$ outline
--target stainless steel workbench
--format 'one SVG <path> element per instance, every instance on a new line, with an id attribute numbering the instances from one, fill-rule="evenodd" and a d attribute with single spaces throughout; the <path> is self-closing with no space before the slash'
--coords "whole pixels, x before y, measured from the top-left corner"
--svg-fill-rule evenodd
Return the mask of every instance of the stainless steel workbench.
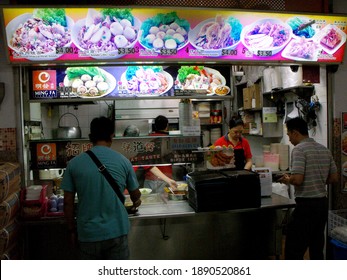
<path id="1" fill-rule="evenodd" d="M 148 203 L 150 204 L 143 203 L 139 208 L 137 215 L 131 216 L 128 218 L 132 219 L 166 218 L 192 216 L 199 214 L 216 213 L 214 212 L 206 212 L 196 213 L 193 208 L 190 207 L 187 200 L 177 201 L 167 201 L 163 200 L 162 203 Z M 232 210 L 220 212 L 222 211 L 218 211 L 218 213 L 224 213 L 222 212 L 233 213 L 255 211 L 262 209 L 277 209 L 290 208 L 295 206 L 295 201 L 293 200 L 277 194 L 273 194 L 270 196 L 261 198 L 261 208 L 239 209 Z"/>
<path id="2" fill-rule="evenodd" d="M 130 259 L 183 259 L 265 259 L 269 256 L 279 256 L 281 252 L 282 228 L 283 219 L 287 210 L 295 206 L 295 201 L 273 193 L 271 197 L 262 198 L 261 207 L 254 209 L 240 209 L 227 211 L 205 212 L 197 213 L 189 206 L 188 201 L 166 201 L 166 203 L 162 200 L 145 202 L 139 209 L 139 215 L 129 217 L 132 226 L 129 235 Z M 23 223 L 25 234 L 25 259 L 76 259 L 75 253 L 69 247 L 68 238 L 65 225 L 65 218 L 44 218 L 40 220 L 30 221 Z"/>

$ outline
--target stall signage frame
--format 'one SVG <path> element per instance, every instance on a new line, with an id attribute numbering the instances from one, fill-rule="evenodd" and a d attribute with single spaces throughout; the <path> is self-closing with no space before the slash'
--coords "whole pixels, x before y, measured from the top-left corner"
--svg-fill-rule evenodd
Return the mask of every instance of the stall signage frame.
<path id="1" fill-rule="evenodd" d="M 298 63 L 302 64 L 309 63 L 337 64 L 343 62 L 346 42 L 347 24 L 347 15 L 339 14 L 330 15 L 319 14 L 275 13 L 267 12 L 167 7 L 144 8 L 132 7 L 117 10 L 130 11 L 134 33 L 127 43 L 112 44 L 107 51 L 92 48 L 88 38 L 84 43 L 80 34 L 88 14 L 100 13 L 103 8 L 80 8 L 75 7 L 59 8 L 65 12 L 66 17 L 65 30 L 62 34 L 63 39 L 57 43 L 53 47 L 44 45 L 39 47 L 34 44 L 21 45 L 25 36 L 25 28 L 21 27 L 31 20 L 38 9 L 59 9 L 57 8 L 23 8 L 3 7 L 2 12 L 2 21 L 5 31 L 5 42 L 7 46 L 7 56 L 11 64 L 74 63 L 99 63 L 106 62 L 123 64 L 127 63 L 150 62 L 164 63 L 191 62 L 227 62 Z M 169 44 L 166 38 L 158 45 L 142 36 L 151 34 L 148 27 L 159 16 L 164 20 L 162 25 L 170 26 L 164 22 L 165 18 L 176 17 L 182 25 L 180 30 L 182 37 L 171 39 Z M 308 37 L 306 40 L 292 34 L 299 32 L 296 27 L 311 23 L 306 34 L 300 34 Z M 45 44 L 52 35 L 39 32 L 29 35 Z M 281 37 L 258 32 L 260 27 L 266 27 L 266 25 L 274 29 Z M 110 34 L 108 30 L 100 40 L 108 40 Z M 208 25 L 214 25 L 215 30 L 210 29 L 208 33 L 203 30 L 207 29 Z M 304 52 L 305 46 L 315 51 Z M 101 43 L 95 37 L 92 42 Z M 302 51 L 298 53 L 294 52 L 298 47 Z M 49 42 L 58 40 L 54 37 Z M 329 41 L 330 36 L 335 38 Z M 217 38 L 214 43 L 213 37 Z"/>
<path id="2" fill-rule="evenodd" d="M 347 193 L 347 112 L 342 112 L 341 115 L 341 177 L 342 191 Z"/>

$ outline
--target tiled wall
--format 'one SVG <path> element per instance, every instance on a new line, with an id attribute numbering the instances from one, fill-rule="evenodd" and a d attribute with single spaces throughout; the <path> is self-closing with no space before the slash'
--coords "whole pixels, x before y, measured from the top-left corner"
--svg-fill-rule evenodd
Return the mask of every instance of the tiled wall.
<path id="1" fill-rule="evenodd" d="M 87 138 L 89 134 L 89 125 L 93 118 L 103 116 L 108 116 L 109 110 L 109 106 L 113 103 L 110 101 L 102 101 L 95 104 L 90 104 L 74 106 L 54 106 L 53 108 L 48 106 L 42 106 L 41 109 L 42 118 L 43 134 L 45 139 L 50 139 L 54 138 L 54 134 L 56 129 L 58 125 L 63 126 L 77 126 L 79 122 L 82 134 L 82 138 Z M 68 115 L 61 116 L 66 113 L 72 113 L 77 117 L 78 121 L 72 116 L 68 114 Z"/>
<path id="2" fill-rule="evenodd" d="M 17 161 L 17 154 L 16 133 L 16 128 L 0 128 L 0 162 L 6 162 L 8 161 L 13 162 Z"/>

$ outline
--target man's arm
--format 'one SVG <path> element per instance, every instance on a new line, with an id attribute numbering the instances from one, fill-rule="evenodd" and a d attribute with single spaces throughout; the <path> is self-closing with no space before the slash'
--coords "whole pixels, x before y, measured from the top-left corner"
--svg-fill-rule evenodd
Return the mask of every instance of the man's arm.
<path id="1" fill-rule="evenodd" d="M 328 178 L 327 179 L 326 183 L 329 184 L 337 183 L 339 178 L 338 177 L 338 173 L 332 173 L 334 174 L 329 174 Z"/>
<path id="2" fill-rule="evenodd" d="M 141 193 L 138 188 L 133 191 L 129 191 L 130 198 L 133 203 L 133 204 L 132 208 L 135 210 L 137 208 L 141 205 L 141 201 L 140 196 L 141 198 Z"/>
<path id="3" fill-rule="evenodd" d="M 304 179 L 304 175 L 302 174 L 294 174 L 290 175 L 288 174 L 284 174 L 278 181 L 285 184 L 291 184 L 295 186 L 295 187 L 299 186 L 303 183 Z"/>

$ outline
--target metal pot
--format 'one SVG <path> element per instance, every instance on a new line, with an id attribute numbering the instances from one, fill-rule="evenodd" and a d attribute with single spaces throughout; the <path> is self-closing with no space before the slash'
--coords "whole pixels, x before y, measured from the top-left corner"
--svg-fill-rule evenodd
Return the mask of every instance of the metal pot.
<path id="1" fill-rule="evenodd" d="M 70 113 L 64 113 L 60 118 L 58 124 L 57 134 L 57 138 L 70 139 L 82 138 L 81 137 L 81 130 L 79 124 L 79 122 L 77 118 L 74 114 Z M 67 126 L 65 127 L 60 125 L 61 119 L 67 115 L 71 115 L 75 118 L 77 122 L 77 126 Z"/>

